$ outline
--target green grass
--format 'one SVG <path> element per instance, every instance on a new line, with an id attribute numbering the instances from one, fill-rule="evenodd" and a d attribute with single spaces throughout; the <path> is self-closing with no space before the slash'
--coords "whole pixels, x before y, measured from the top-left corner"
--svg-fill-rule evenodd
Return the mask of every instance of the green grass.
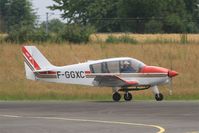
<path id="1" fill-rule="evenodd" d="M 144 44 L 175 44 L 180 42 L 177 41 L 172 39 L 158 38 L 156 39 L 146 39 L 144 42 Z"/>
<path id="2" fill-rule="evenodd" d="M 108 37 L 105 42 L 108 43 L 122 43 L 126 44 L 124 43 L 131 44 L 137 44 L 137 40 L 134 39 L 134 38 L 127 35 L 123 35 L 119 37 L 116 37 L 111 35 L 109 36 Z"/>
<path id="3" fill-rule="evenodd" d="M 38 100 L 36 101 L 43 100 L 78 100 L 76 101 L 81 100 L 111 100 L 111 94 L 110 96 L 106 95 L 94 95 L 90 96 L 84 95 L 63 95 L 57 94 L 54 92 L 49 92 L 49 93 L 37 95 L 30 95 L 23 93 L 25 94 L 16 94 L 12 95 L 6 94 L 0 96 L 0 100 Z"/>
<path id="4" fill-rule="evenodd" d="M 87 95 L 85 94 L 81 95 L 77 95 L 57 94 L 58 93 L 51 91 L 53 92 L 48 92 L 44 94 L 45 93 L 38 94 L 34 94 L 34 93 L 31 95 L 25 92 L 18 93 L 12 94 L 2 93 L 0 96 L 0 100 L 10 100 L 8 101 L 17 100 L 34 100 L 38 101 L 43 100 L 70 100 L 77 101 L 82 100 L 93 101 L 91 100 L 98 101 L 112 101 L 112 94 L 108 93 L 104 95 L 100 94 Z M 199 94 L 185 95 L 175 95 L 175 94 L 171 96 L 167 95 L 164 94 L 164 100 L 199 100 Z M 133 100 L 153 100 L 155 101 L 153 94 L 149 95 L 144 95 L 141 94 L 137 95 L 133 95 Z M 121 102 L 122 101 L 124 101 L 123 96 L 122 94 Z"/>
<path id="5" fill-rule="evenodd" d="M 181 39 L 177 40 L 176 38 L 163 38 L 159 37 L 161 38 L 151 39 L 149 38 L 144 41 L 143 43 L 146 44 L 192 44 L 193 42 L 188 40 L 188 35 L 186 34 L 180 34 L 179 37 Z"/>

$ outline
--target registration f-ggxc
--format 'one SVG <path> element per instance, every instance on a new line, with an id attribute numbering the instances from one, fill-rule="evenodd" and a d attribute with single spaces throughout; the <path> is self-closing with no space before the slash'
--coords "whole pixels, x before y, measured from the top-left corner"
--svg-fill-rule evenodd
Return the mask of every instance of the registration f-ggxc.
<path id="1" fill-rule="evenodd" d="M 112 87 L 113 91 L 112 97 L 114 101 L 118 101 L 121 99 L 121 95 L 118 91 L 124 91 L 124 99 L 129 102 L 132 98 L 132 94 L 128 91 L 150 89 L 154 92 L 155 98 L 158 102 L 159 101 L 163 100 L 163 95 L 159 91 L 157 87 L 159 85 L 170 83 L 172 77 L 176 76 L 178 73 L 175 71 L 170 70 L 165 68 L 153 66 L 148 66 L 138 60 L 131 58 L 127 57 L 117 58 L 112 58 L 92 61 L 76 64 L 64 66 L 60 67 L 52 65 L 40 52 L 35 46 L 23 46 L 22 49 L 24 60 L 26 75 L 27 79 L 35 80 L 39 80 L 43 81 L 61 83 L 71 84 L 90 85 L 88 86 Z"/>

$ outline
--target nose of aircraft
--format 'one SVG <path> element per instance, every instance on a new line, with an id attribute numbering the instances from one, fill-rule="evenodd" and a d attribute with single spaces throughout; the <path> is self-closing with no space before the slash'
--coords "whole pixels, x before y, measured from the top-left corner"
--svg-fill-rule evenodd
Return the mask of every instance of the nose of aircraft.
<path id="1" fill-rule="evenodd" d="M 141 73 L 168 73 L 169 78 L 170 77 L 173 77 L 178 75 L 179 74 L 175 71 L 160 67 L 152 66 L 145 66 L 141 69 Z"/>
<path id="2" fill-rule="evenodd" d="M 177 76 L 179 74 L 175 71 L 171 70 L 168 71 L 168 76 L 171 77 Z"/>

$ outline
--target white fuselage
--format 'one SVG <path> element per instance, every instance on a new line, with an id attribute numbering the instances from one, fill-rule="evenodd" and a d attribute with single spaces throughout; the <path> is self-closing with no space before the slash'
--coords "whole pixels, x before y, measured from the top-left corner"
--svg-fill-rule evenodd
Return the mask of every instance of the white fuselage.
<path id="1" fill-rule="evenodd" d="M 90 70 L 89 65 L 93 63 L 93 61 L 89 62 L 88 62 L 71 65 L 60 67 L 55 67 L 51 70 L 55 70 L 56 72 L 56 78 L 35 78 L 38 80 L 49 82 L 63 83 L 70 84 L 74 84 L 85 85 L 94 86 L 93 81 L 94 81 L 94 77 L 87 77 L 86 74 L 87 76 L 86 72 L 90 72 Z M 152 74 L 148 73 L 110 73 L 106 73 L 110 75 L 112 74 L 116 75 L 128 81 L 137 81 L 139 86 L 145 85 L 149 85 L 153 86 L 154 85 L 158 85 L 166 83 L 169 81 L 169 77 L 167 75 L 163 74 L 156 74 L 160 76 L 155 77 L 153 72 L 152 76 L 149 76 Z M 106 74 L 105 72 L 104 74 Z"/>

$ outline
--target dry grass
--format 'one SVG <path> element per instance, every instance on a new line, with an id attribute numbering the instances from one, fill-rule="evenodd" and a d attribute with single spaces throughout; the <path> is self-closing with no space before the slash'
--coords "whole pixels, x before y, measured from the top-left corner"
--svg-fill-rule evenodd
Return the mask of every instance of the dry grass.
<path id="1" fill-rule="evenodd" d="M 116 33 L 108 34 L 98 33 L 100 34 L 95 34 L 91 35 L 90 40 L 94 42 L 99 41 L 105 42 L 104 41 L 109 37 L 107 36 L 113 35 L 111 36 L 119 37 L 123 35 L 129 35 L 129 36 L 134 38 L 135 39 L 140 43 L 146 43 L 150 42 L 152 43 L 157 42 L 157 40 L 161 41 L 174 42 L 174 43 L 176 42 L 180 42 L 181 40 L 181 34 L 136 34 L 120 33 Z M 199 34 L 187 34 L 188 42 L 193 43 L 199 43 Z"/>
<path id="2" fill-rule="evenodd" d="M 198 81 L 199 73 L 198 75 L 199 65 L 199 45 L 193 44 L 186 45 L 174 44 L 140 44 L 136 45 L 124 44 L 111 44 L 100 43 L 96 44 L 77 45 L 61 44 L 48 44 L 36 45 L 49 60 L 52 64 L 59 65 L 64 65 L 82 62 L 93 59 L 99 59 L 103 58 L 114 57 L 127 56 L 136 58 L 144 62 L 148 65 L 155 65 L 164 67 L 169 68 L 172 66 L 172 68 L 180 73 L 180 75 L 173 79 L 173 83 L 174 95 L 172 96 L 167 96 L 167 99 L 199 99 L 199 85 Z M 105 88 L 100 88 L 83 86 L 47 83 L 30 81 L 25 79 L 23 60 L 21 52 L 21 45 L 7 44 L 1 44 L 0 47 L 0 99 L 43 99 L 83 99 L 98 100 L 100 99 L 104 100 L 111 99 L 111 89 Z M 153 97 L 149 89 L 145 91 L 135 92 L 135 97 L 138 99 L 149 99 Z M 160 87 L 162 92 L 167 95 L 168 95 L 167 86 L 163 86 L 165 87 Z M 197 40 L 197 35 L 193 35 L 192 39 L 193 38 Z M 145 37 L 144 35 L 139 35 Z"/>
<path id="3" fill-rule="evenodd" d="M 0 33 L 0 42 L 3 42 L 7 36 L 7 34 Z"/>

